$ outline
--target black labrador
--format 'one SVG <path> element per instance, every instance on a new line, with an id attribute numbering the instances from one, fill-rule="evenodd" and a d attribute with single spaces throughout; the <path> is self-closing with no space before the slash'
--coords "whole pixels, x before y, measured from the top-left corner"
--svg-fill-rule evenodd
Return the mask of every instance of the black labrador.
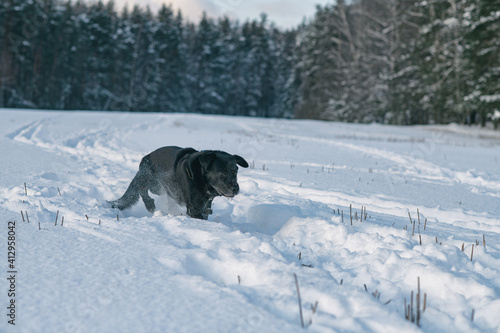
<path id="1" fill-rule="evenodd" d="M 207 219 L 212 212 L 211 206 L 214 198 L 218 196 L 233 197 L 239 192 L 239 186 L 237 180 L 238 165 L 247 168 L 248 164 L 243 158 L 237 155 L 232 155 L 222 151 L 209 150 L 205 151 L 198 151 L 192 148 L 182 148 L 174 146 L 166 146 L 158 149 L 143 157 L 139 166 L 139 170 L 131 182 L 128 188 L 122 197 L 114 201 L 109 202 L 113 208 L 117 208 L 121 210 L 128 208 L 135 204 L 141 196 L 148 211 L 152 213 L 156 210 L 155 203 L 147 191 L 157 195 L 166 194 L 180 205 L 186 206 L 188 215 L 194 218 Z"/>

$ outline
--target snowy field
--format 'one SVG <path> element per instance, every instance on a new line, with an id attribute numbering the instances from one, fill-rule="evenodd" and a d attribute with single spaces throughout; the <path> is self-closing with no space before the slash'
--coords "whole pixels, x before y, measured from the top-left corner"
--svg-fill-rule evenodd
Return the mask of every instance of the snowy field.
<path id="1" fill-rule="evenodd" d="M 0 332 L 302 332 L 294 273 L 300 288 L 304 327 L 310 332 L 500 332 L 500 132 L 455 126 L 404 127 L 176 114 L 144 114 L 0 110 L 0 194 L 2 270 L 8 279 L 12 268 L 16 271 L 14 284 L 2 278 Z M 245 157 L 252 167 L 238 171 L 241 193 L 232 199 L 216 197 L 208 222 L 165 212 L 148 213 L 141 202 L 129 210 L 118 212 L 105 202 L 120 197 L 135 174 L 142 156 L 164 145 L 224 150 Z M 416 316 L 417 280 L 420 280 L 420 327 L 405 318 L 405 307 L 414 291 L 413 311 Z M 8 221 L 15 221 L 15 261 L 8 262 Z M 15 300 L 15 326 L 8 324 L 10 300 Z M 16 297 L 8 297 L 8 289 L 14 287 Z"/>

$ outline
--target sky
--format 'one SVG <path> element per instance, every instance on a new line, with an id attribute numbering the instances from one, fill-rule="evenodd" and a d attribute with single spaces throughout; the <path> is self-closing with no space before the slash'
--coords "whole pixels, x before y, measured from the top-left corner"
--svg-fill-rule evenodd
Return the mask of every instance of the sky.
<path id="1" fill-rule="evenodd" d="M 209 16 L 216 17 L 225 15 L 233 19 L 237 19 L 242 22 L 248 19 L 254 19 L 259 18 L 261 13 L 265 12 L 268 16 L 268 20 L 276 23 L 279 28 L 289 28 L 294 27 L 301 23 L 304 17 L 309 18 L 313 17 L 317 3 L 323 5 L 334 2 L 331 0 L 115 0 L 117 8 L 121 8 L 125 5 L 132 6 L 136 4 L 143 6 L 149 5 L 151 9 L 155 12 L 161 7 L 162 3 L 171 4 L 175 10 L 180 9 L 184 16 L 191 22 L 198 22 L 203 11 L 206 11 Z"/>

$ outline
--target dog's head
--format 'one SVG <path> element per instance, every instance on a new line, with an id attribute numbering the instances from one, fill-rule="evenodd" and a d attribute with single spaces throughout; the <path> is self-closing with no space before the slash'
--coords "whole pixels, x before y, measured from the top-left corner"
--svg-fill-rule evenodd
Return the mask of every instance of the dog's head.
<path id="1" fill-rule="evenodd" d="M 217 192 L 219 195 L 227 197 L 234 197 L 239 191 L 239 187 L 237 180 L 238 165 L 246 168 L 250 165 L 241 156 L 228 154 L 228 153 L 220 151 L 203 151 L 198 153 L 194 160 L 190 161 L 190 164 L 199 163 L 203 177 Z"/>

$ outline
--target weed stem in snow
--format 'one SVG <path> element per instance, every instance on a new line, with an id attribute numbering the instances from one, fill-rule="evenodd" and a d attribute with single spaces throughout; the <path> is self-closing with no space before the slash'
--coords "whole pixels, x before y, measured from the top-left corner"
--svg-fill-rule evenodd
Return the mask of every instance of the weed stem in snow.
<path id="1" fill-rule="evenodd" d="M 299 310 L 300 315 L 301 323 L 302 328 L 304 328 L 304 324 L 303 317 L 301 301 L 300 292 L 299 288 L 298 281 L 296 274 L 294 273 L 295 282 L 297 291 L 298 298 Z"/>

